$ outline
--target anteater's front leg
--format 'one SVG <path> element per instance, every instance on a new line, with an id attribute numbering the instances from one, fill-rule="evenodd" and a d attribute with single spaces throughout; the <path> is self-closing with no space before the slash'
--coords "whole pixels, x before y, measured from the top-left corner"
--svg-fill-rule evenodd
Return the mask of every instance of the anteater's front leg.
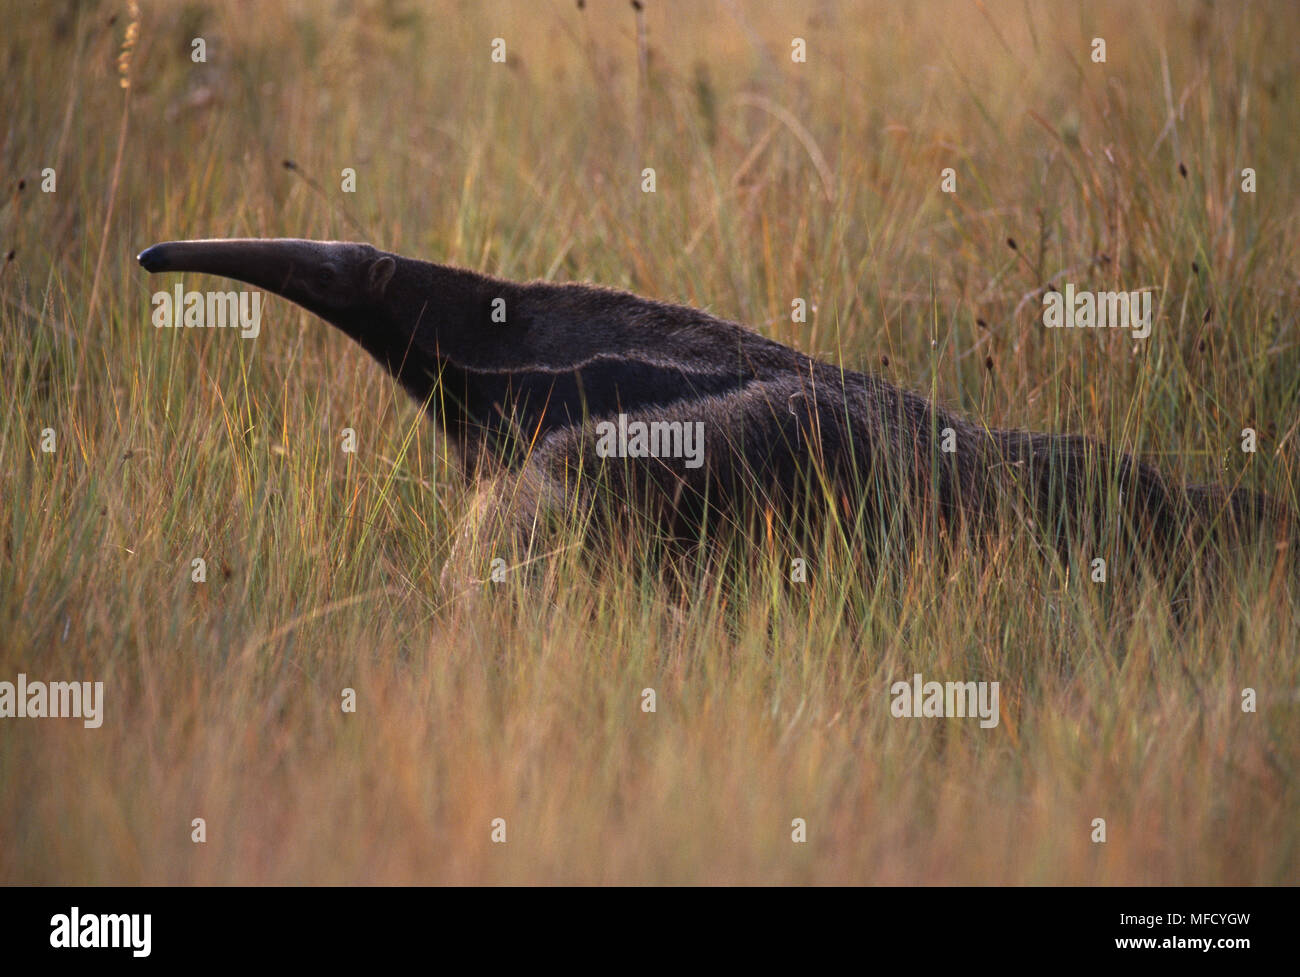
<path id="1" fill-rule="evenodd" d="M 562 513 L 565 509 L 562 492 L 552 483 L 541 457 L 536 455 L 522 470 L 503 472 L 479 481 L 440 574 L 440 583 L 445 593 L 453 597 L 487 586 L 503 584 L 521 572 L 534 577 L 547 557 L 561 542 Z"/>
<path id="2" fill-rule="evenodd" d="M 440 585 L 448 596 L 457 597 L 487 584 L 504 582 L 512 569 L 527 558 L 531 540 L 513 505 L 516 495 L 517 476 L 503 473 L 477 485 L 440 573 Z"/>

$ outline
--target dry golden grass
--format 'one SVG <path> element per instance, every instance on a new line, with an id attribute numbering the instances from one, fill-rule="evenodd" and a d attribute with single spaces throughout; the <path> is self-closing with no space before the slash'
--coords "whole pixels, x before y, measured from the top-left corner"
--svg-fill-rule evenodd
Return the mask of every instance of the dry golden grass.
<path id="1" fill-rule="evenodd" d="M 996 426 L 1085 431 L 1156 461 L 1178 477 L 1263 487 L 1296 506 L 1300 132 L 1297 20 L 1289 3 L 1110 3 L 647 3 L 644 68 L 633 11 L 624 3 L 144 4 L 123 89 L 118 64 L 129 19 L 126 5 L 53 3 L 41 18 L 3 1 L 0 248 L 15 253 L 0 272 L 0 678 L 104 680 L 105 723 L 0 719 L 0 882 L 443 881 L 1295 882 L 1300 879 L 1300 629 L 1292 584 L 1250 565 L 1176 626 L 1157 588 L 1126 579 L 1095 589 L 1014 537 L 941 570 L 928 562 L 865 582 L 821 572 L 803 592 L 779 585 L 788 553 L 725 580 L 700 572 L 687 599 L 630 559 L 618 574 L 575 547 L 553 560 L 541 585 L 512 580 L 467 603 L 439 591 L 438 570 L 467 501 L 436 432 L 362 351 L 301 310 L 269 297 L 257 341 L 226 331 L 154 330 L 139 249 L 165 238 L 254 235 L 347 238 L 508 277 L 591 280 L 707 308 L 804 350 L 872 369 Z M 1157 288 L 1157 320 L 1150 340 L 1044 331 L 1036 290 L 1049 280 L 1099 289 Z M 891 718 L 889 685 L 918 671 L 928 678 L 1001 682 L 1002 724 Z M 790 321 L 795 296 L 817 308 L 806 325 Z M 1238 450 L 1243 426 L 1259 430 L 1259 453 Z M 341 168 L 357 169 L 357 193 L 339 193 Z M 1107 39 L 1107 64 L 1088 60 L 1092 37 Z M 491 63 L 491 38 L 507 39 L 508 64 Z M 945 166 L 957 170 L 958 193 L 938 192 Z M 1258 193 L 1239 192 L 1243 167 L 1257 170 Z M 807 39 L 808 63 L 790 61 L 793 36 Z M 1241 712 L 1242 688 L 1258 690 L 1258 713 Z M 644 166 L 656 167 L 657 193 L 639 191 Z M 190 582 L 192 558 L 207 559 L 207 583 Z M 190 62 L 192 38 L 206 39 L 208 63 Z M 340 452 L 343 428 L 358 432 L 360 451 Z M 43 167 L 56 168 L 57 193 L 41 193 Z M 795 817 L 807 819 L 808 843 L 790 841 Z M 343 688 L 357 690 L 358 712 L 340 711 Z M 643 688 L 657 690 L 657 713 L 640 711 Z M 509 825 L 506 845 L 489 840 L 496 817 Z M 1096 817 L 1107 819 L 1107 843 L 1089 840 Z M 190 842 L 195 817 L 207 822 L 206 844 Z"/>

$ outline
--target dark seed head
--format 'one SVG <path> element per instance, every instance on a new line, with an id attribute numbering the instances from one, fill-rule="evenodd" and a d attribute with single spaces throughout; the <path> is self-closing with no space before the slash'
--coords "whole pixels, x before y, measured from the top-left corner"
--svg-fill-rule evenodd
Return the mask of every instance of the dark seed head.
<path id="1" fill-rule="evenodd" d="M 18 191 L 24 190 L 26 184 L 25 179 L 19 179 L 17 186 Z"/>
<path id="2" fill-rule="evenodd" d="M 631 0 L 631 6 L 635 11 L 640 12 L 643 10 L 643 4 L 638 0 Z"/>
<path id="3" fill-rule="evenodd" d="M 1006 242 L 1010 249 L 1017 250 L 1017 245 L 1014 238 L 1008 237 Z"/>
<path id="4" fill-rule="evenodd" d="M 1180 176 L 1186 179 L 1188 175 L 1188 172 L 1184 164 L 1181 161 L 1179 164 L 1179 170 Z"/>
<path id="5" fill-rule="evenodd" d="M 887 355 L 882 355 L 880 360 L 882 367 L 889 367 L 889 359 Z"/>
<path id="6" fill-rule="evenodd" d="M 986 321 L 982 318 L 977 318 L 976 322 L 978 327 L 985 329 L 987 329 L 988 325 Z"/>
<path id="7" fill-rule="evenodd" d="M 16 251 L 11 249 L 7 253 L 5 257 L 6 263 L 10 262 L 14 260 L 16 256 Z"/>
<path id="8" fill-rule="evenodd" d="M 1191 264 L 1192 273 L 1195 275 L 1199 275 L 1199 267 L 1197 262 L 1193 261 Z"/>
<path id="9" fill-rule="evenodd" d="M 282 162 L 282 166 L 287 170 L 297 170 L 298 168 L 297 164 L 293 160 L 285 158 Z"/>
<path id="10" fill-rule="evenodd" d="M 992 371 L 994 364 L 993 360 L 991 356 L 987 356 L 985 360 L 985 366 L 987 371 Z"/>

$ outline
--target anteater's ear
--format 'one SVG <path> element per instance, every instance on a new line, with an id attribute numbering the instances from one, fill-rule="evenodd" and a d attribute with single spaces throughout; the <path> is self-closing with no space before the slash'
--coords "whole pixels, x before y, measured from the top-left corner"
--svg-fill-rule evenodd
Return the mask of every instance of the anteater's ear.
<path id="1" fill-rule="evenodd" d="M 395 260 L 390 256 L 385 255 L 374 261 L 370 266 L 367 277 L 367 287 L 371 297 L 377 299 L 382 297 L 386 288 L 394 273 L 396 267 Z"/>

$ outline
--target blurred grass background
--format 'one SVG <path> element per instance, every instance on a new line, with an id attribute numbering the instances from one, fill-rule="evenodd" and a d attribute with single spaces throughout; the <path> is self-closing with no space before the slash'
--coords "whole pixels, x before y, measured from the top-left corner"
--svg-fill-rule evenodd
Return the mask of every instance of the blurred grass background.
<path id="1" fill-rule="evenodd" d="M 769 572 L 719 588 L 705 573 L 688 602 L 639 567 L 603 573 L 572 550 L 544 594 L 508 582 L 477 603 L 440 593 L 437 574 L 467 500 L 433 427 L 362 351 L 300 309 L 270 297 L 255 342 L 227 330 L 155 330 L 148 297 L 173 282 L 144 275 L 133 256 L 160 239 L 251 235 L 362 239 L 393 251 L 517 279 L 590 280 L 704 308 L 806 351 L 877 372 L 997 426 L 1088 432 L 1158 463 L 1177 477 L 1262 487 L 1295 505 L 1300 352 L 1297 322 L 1300 20 L 1289 3 L 807 2 L 583 3 L 256 2 L 127 4 L 1 1 L 5 85 L 0 88 L 0 340 L 0 679 L 104 680 L 107 718 L 97 731 L 73 721 L 0 720 L 0 880 L 9 882 L 452 881 L 1294 882 L 1300 879 L 1300 692 L 1295 592 L 1251 566 L 1179 626 L 1140 581 L 1082 584 L 1020 542 L 870 582 L 817 576 L 801 594 L 779 585 L 790 554 L 775 553 Z M 1151 338 L 1044 330 L 1039 289 L 1068 281 L 1083 289 L 1157 290 Z M 918 671 L 928 679 L 1001 681 L 1002 723 L 891 719 L 889 685 Z M 1260 432 L 1256 455 L 1239 451 L 1242 427 Z M 1258 690 L 1258 713 L 1240 711 L 1242 688 Z M 495 817 L 507 819 L 508 844 L 489 841 Z M 791 819 L 807 820 L 807 844 L 791 843 Z M 657 193 L 641 193 L 642 168 L 656 168 Z M 358 453 L 340 451 L 344 427 L 358 431 Z M 356 169 L 356 193 L 339 192 L 342 168 Z M 812 308 L 806 324 L 790 321 L 796 296 Z M 939 192 L 944 167 L 956 170 L 957 194 Z M 340 711 L 343 688 L 357 690 L 357 714 Z M 641 689 L 657 690 L 657 713 L 641 712 Z M 207 583 L 190 582 L 193 558 L 207 560 Z M 1106 39 L 1106 64 L 1089 60 L 1093 37 Z M 807 63 L 790 60 L 792 38 L 806 39 Z M 206 819 L 207 843 L 190 842 L 194 817 Z M 1257 171 L 1257 193 L 1241 193 L 1243 168 Z M 57 192 L 40 192 L 44 167 L 56 169 Z M 205 39 L 207 63 L 191 62 L 193 38 Z"/>

